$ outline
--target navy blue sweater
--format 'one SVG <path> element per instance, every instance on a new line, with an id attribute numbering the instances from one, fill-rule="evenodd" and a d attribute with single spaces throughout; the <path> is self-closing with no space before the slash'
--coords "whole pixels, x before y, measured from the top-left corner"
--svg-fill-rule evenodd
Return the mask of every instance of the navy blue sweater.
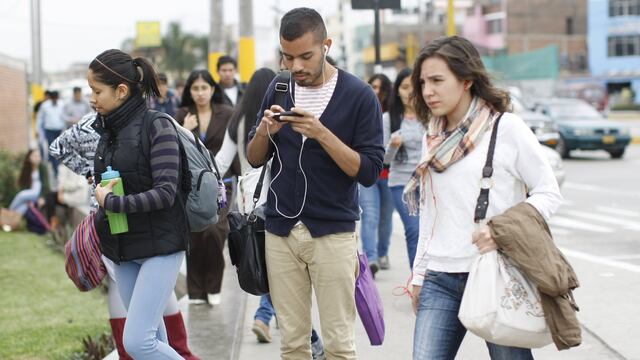
<path id="1" fill-rule="evenodd" d="M 375 183 L 381 171 L 384 152 L 381 109 L 375 94 L 369 85 L 349 73 L 339 70 L 338 79 L 334 92 L 319 121 L 344 143 L 360 155 L 360 167 L 355 179 L 345 174 L 315 139 L 306 139 L 302 155 L 302 166 L 308 182 L 307 200 L 299 219 L 289 219 L 281 216 L 275 209 L 275 199 L 271 190 L 268 196 L 266 214 L 266 230 L 278 236 L 287 236 L 298 220 L 305 224 L 314 238 L 336 233 L 355 231 L 355 221 L 359 219 L 358 194 L 358 183 L 368 187 Z M 290 125 L 285 125 L 274 137 L 279 149 L 283 170 L 272 186 L 278 197 L 278 209 L 289 217 L 297 214 L 303 202 L 305 181 L 297 163 L 302 143 L 302 136 L 291 129 Z M 256 124 L 249 135 L 249 140 L 253 139 L 264 110 L 275 104 L 274 80 L 263 100 Z M 286 98 L 285 110 L 291 109 L 294 105 L 292 99 L 295 90 L 291 88 L 291 95 Z M 273 159 L 271 171 L 272 180 L 279 170 L 278 159 Z M 271 143 L 269 156 L 273 155 L 275 149 Z"/>

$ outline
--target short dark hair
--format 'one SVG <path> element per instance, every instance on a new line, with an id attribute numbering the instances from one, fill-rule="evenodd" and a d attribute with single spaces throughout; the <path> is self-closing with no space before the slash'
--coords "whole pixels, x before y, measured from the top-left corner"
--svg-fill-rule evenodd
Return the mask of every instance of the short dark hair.
<path id="1" fill-rule="evenodd" d="M 234 65 L 234 68 L 237 68 L 237 64 L 236 60 L 229 56 L 225 55 L 219 58 L 217 62 L 217 70 L 220 70 L 220 67 L 226 64 L 230 63 Z"/>
<path id="2" fill-rule="evenodd" d="M 73 87 L 73 93 L 77 93 L 82 91 L 82 89 L 81 88 L 76 86 L 77 87 Z"/>
<path id="3" fill-rule="evenodd" d="M 291 10 L 285 14 L 281 20 L 280 27 L 280 37 L 287 41 L 292 41 L 297 39 L 309 32 L 313 32 L 316 41 L 320 42 L 327 38 L 327 31 L 322 16 L 314 9 L 304 7 L 300 7 Z"/>

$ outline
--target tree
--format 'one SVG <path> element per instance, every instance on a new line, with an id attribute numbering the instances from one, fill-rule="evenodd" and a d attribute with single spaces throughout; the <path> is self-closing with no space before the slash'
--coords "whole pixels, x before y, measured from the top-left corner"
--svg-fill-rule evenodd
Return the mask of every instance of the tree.
<path id="1" fill-rule="evenodd" d="M 182 32 L 180 24 L 176 22 L 169 23 L 169 30 L 162 39 L 162 47 L 164 51 L 164 55 L 161 61 L 162 68 L 168 72 L 172 72 L 178 80 L 186 78 L 191 71 L 198 67 L 202 67 L 206 68 L 208 53 L 208 39 L 206 35 L 195 35 Z"/>

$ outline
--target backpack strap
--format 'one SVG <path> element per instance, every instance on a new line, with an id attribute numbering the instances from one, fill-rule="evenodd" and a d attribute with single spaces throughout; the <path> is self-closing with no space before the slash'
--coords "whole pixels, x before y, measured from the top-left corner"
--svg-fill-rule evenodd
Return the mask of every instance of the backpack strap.
<path id="1" fill-rule="evenodd" d="M 144 154 L 150 154 L 149 128 L 154 121 L 159 118 L 165 118 L 170 122 L 176 132 L 176 136 L 178 141 L 180 162 L 179 176 L 180 190 L 185 193 L 189 193 L 191 190 L 192 175 L 189 169 L 188 159 L 174 120 L 169 115 L 152 109 L 148 109 L 144 116 L 143 124 L 142 126 L 141 135 L 144 139 L 142 142 Z"/>
<path id="2" fill-rule="evenodd" d="M 486 162 L 483 171 L 481 182 L 481 189 L 477 201 L 474 217 L 474 222 L 478 224 L 481 220 L 485 219 L 489 203 L 489 191 L 493 184 L 491 179 L 493 172 L 493 165 L 492 165 L 496 142 L 498 126 L 503 113 L 502 112 L 494 122 Z"/>
<path id="3" fill-rule="evenodd" d="M 293 90 L 291 80 L 291 74 L 289 70 L 283 70 L 277 75 L 276 80 L 274 84 L 275 104 L 279 105 L 286 111 L 287 109 L 285 108 L 286 100 L 287 95 L 290 94 L 293 100 Z"/>

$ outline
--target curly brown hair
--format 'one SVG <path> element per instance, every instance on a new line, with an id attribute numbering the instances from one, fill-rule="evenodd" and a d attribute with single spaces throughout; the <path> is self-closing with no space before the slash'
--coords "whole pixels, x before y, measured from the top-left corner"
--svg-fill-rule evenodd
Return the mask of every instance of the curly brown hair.
<path id="1" fill-rule="evenodd" d="M 411 81 L 414 89 L 413 100 L 416 113 L 422 123 L 427 126 L 432 114 L 423 97 L 421 91 L 422 87 L 421 72 L 422 65 L 425 60 L 432 57 L 437 57 L 445 61 L 450 69 L 459 81 L 472 80 L 471 95 L 481 98 L 487 102 L 495 111 L 506 112 L 510 107 L 510 99 L 507 92 L 496 87 L 492 84 L 488 73 L 477 50 L 469 40 L 458 36 L 440 37 L 427 44 L 421 51 L 415 62 Z"/>

